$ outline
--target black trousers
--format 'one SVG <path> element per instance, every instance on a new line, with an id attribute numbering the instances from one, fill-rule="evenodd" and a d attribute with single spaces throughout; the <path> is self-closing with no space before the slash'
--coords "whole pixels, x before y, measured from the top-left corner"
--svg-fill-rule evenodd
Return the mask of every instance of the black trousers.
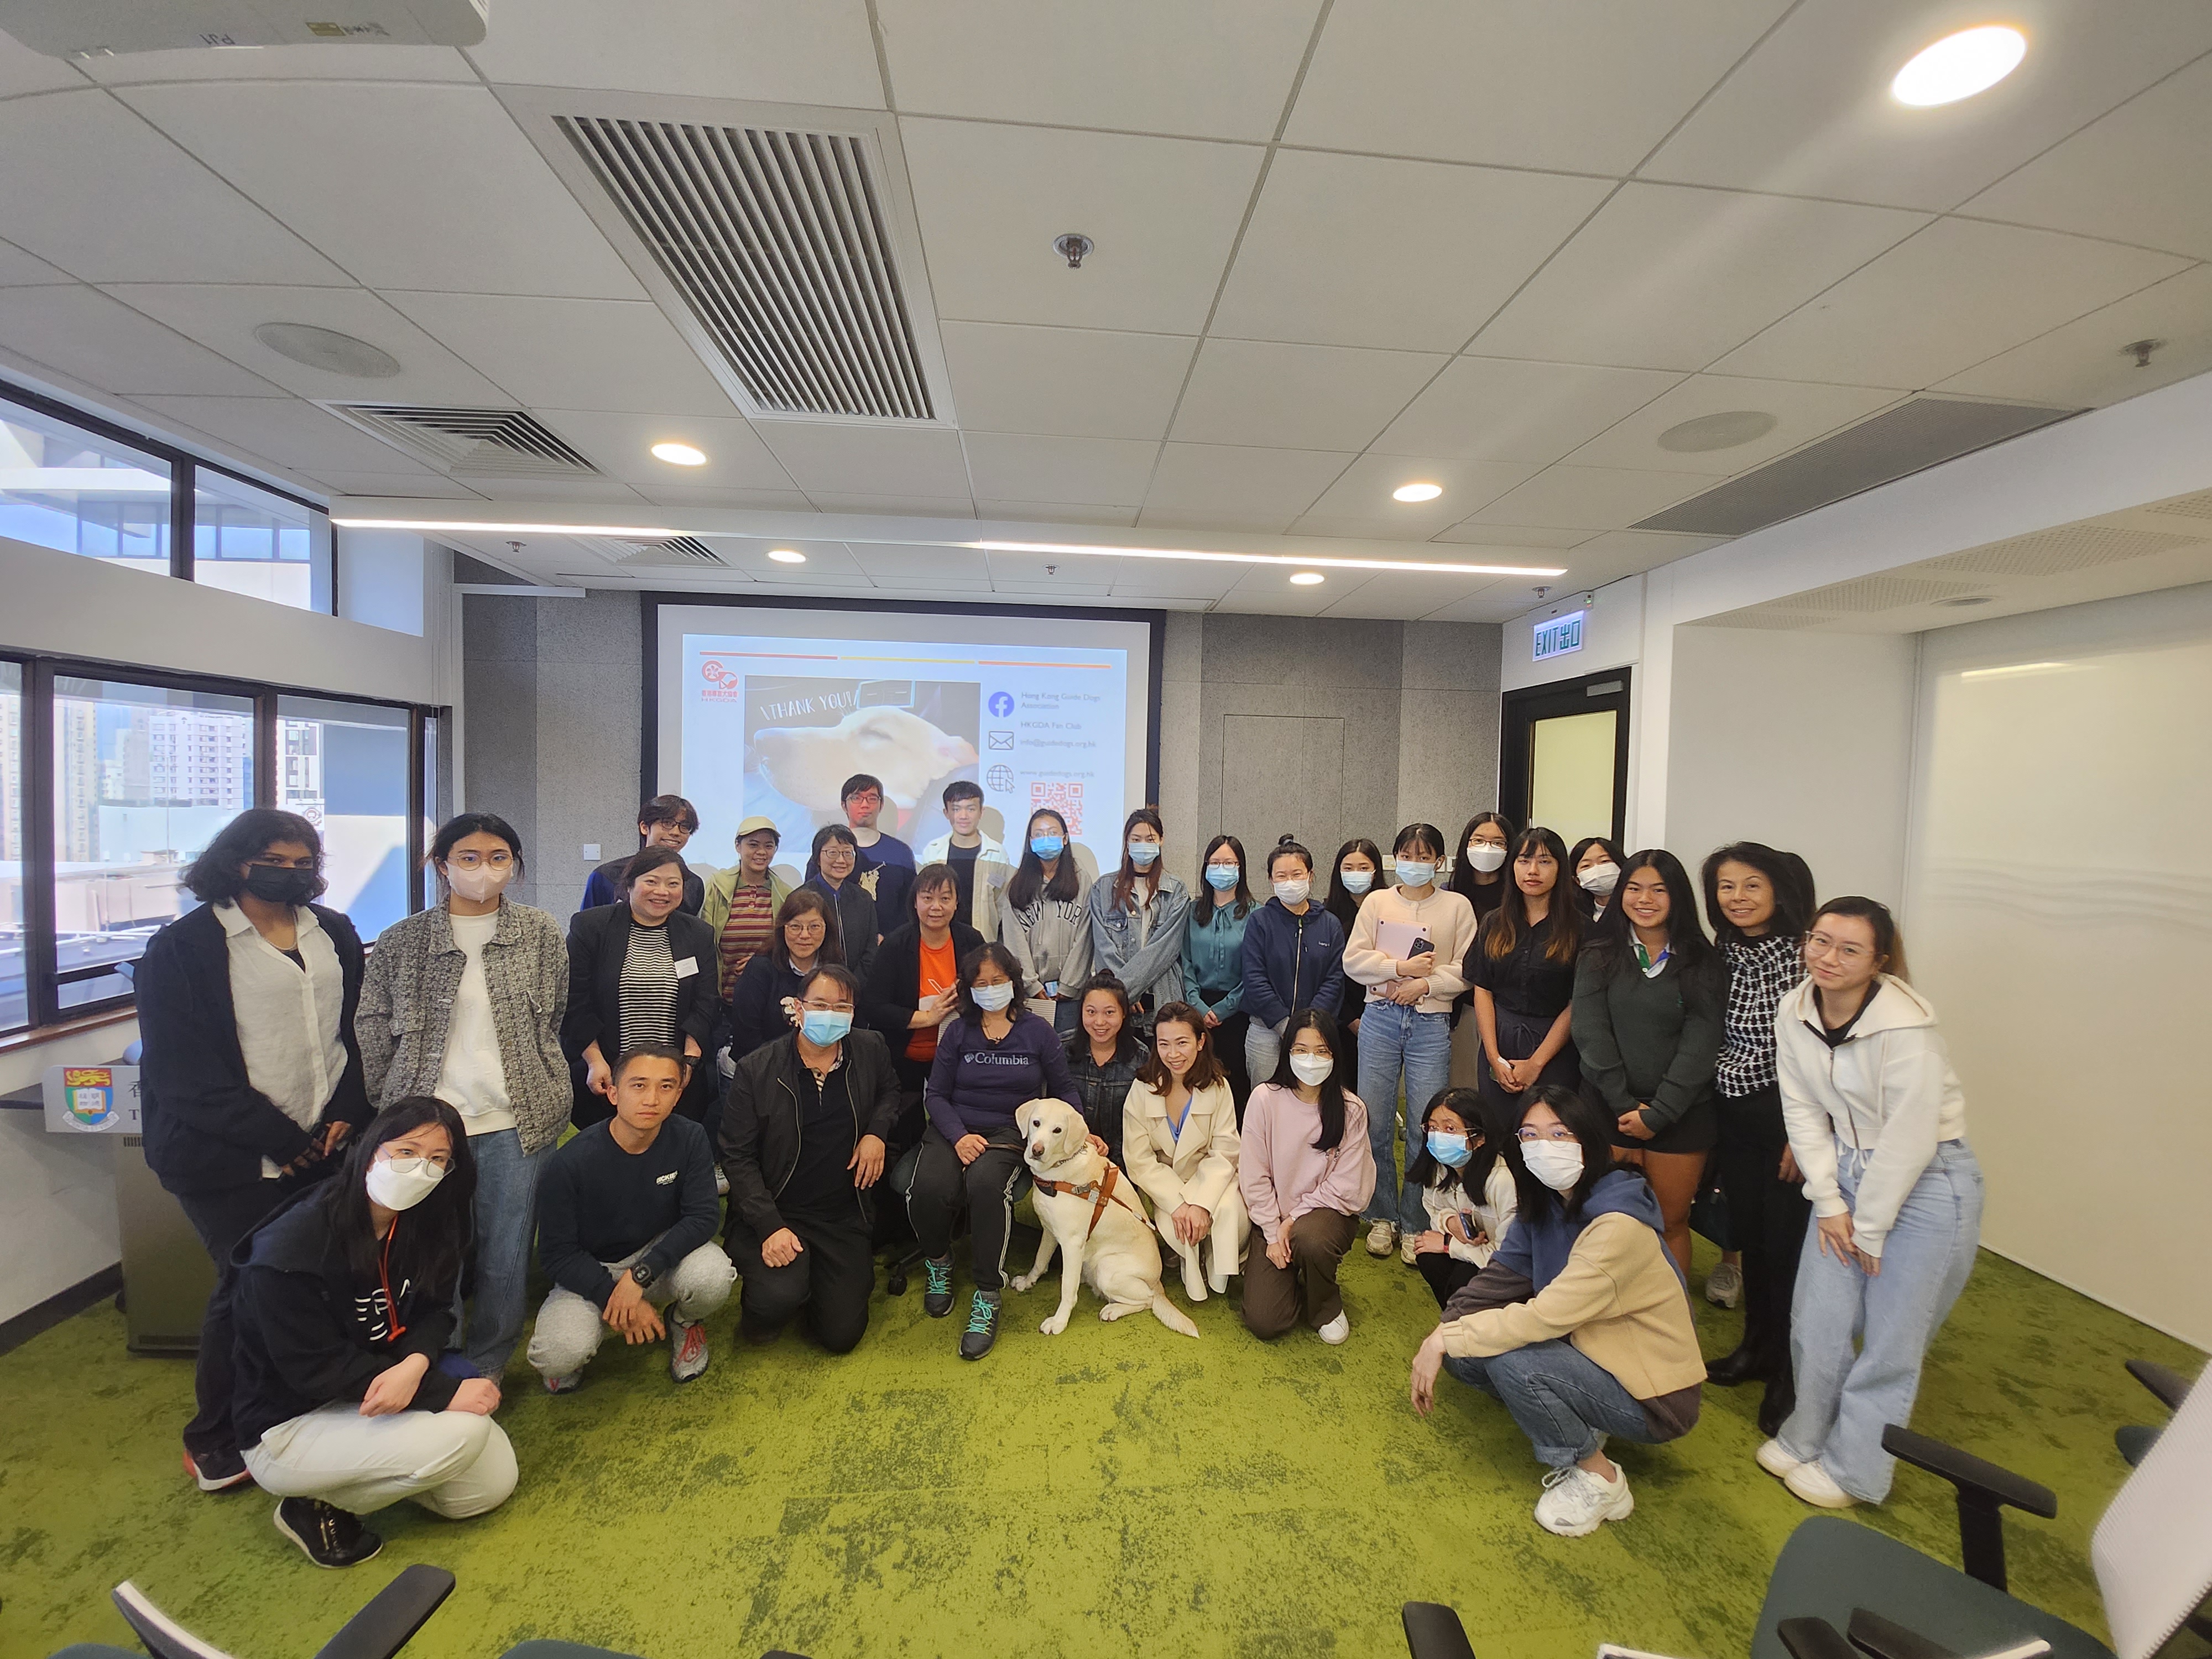
<path id="1" fill-rule="evenodd" d="M 1415 1266 L 1432 1291 L 1440 1308 L 1449 1300 L 1449 1297 L 1479 1274 L 1481 1269 L 1477 1264 L 1454 1257 L 1447 1251 L 1419 1253 L 1415 1258 Z"/>
<path id="2" fill-rule="evenodd" d="M 950 1254 L 953 1227 L 963 1206 L 969 1215 L 972 1273 L 977 1290 L 997 1291 L 1003 1286 L 1014 1203 L 1028 1178 L 1020 1132 L 1011 1126 L 988 1133 L 988 1146 L 972 1163 L 963 1166 L 951 1145 L 933 1125 L 925 1133 L 907 1210 L 923 1255 L 935 1259 Z"/>
<path id="3" fill-rule="evenodd" d="M 1239 1128 L 1253 1082 L 1248 1076 L 1244 1054 L 1245 1037 L 1249 1018 L 1241 1011 L 1225 1019 L 1210 1033 L 1210 1043 L 1228 1076 Z"/>
<path id="4" fill-rule="evenodd" d="M 179 1205 L 216 1266 L 216 1280 L 206 1304 L 197 1358 L 195 1382 L 197 1412 L 183 1432 L 184 1447 L 196 1458 L 239 1449 L 232 1424 L 234 1273 L 230 1258 L 236 1245 L 295 1187 L 283 1181 L 256 1180 L 252 1184 L 205 1193 L 176 1195 Z"/>
<path id="5" fill-rule="evenodd" d="M 872 1242 L 856 1210 L 848 1221 L 830 1224 L 799 1217 L 786 1220 L 803 1247 L 797 1257 L 781 1267 L 769 1267 L 761 1255 L 761 1241 L 733 1211 L 725 1234 L 726 1248 L 741 1278 L 741 1322 L 746 1331 L 764 1337 L 781 1329 L 803 1312 L 810 1334 L 828 1352 L 842 1355 L 856 1346 L 866 1332 L 874 1283 Z"/>
<path id="6" fill-rule="evenodd" d="M 1799 1259 L 1811 1209 L 1799 1183 L 1782 1182 L 1777 1174 L 1787 1139 L 1778 1088 L 1771 1084 L 1746 1097 L 1718 1098 L 1720 1135 L 1717 1151 L 1721 1183 L 1727 1200 L 1730 1230 L 1741 1253 L 1746 1315 L 1743 1343 L 1763 1360 L 1765 1373 L 1787 1375 L 1790 1364 L 1790 1310 Z"/>

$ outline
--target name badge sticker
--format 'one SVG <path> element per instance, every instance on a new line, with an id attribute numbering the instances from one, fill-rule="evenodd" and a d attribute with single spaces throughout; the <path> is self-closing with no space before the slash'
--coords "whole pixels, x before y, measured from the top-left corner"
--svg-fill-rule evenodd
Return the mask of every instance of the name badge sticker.
<path id="1" fill-rule="evenodd" d="M 696 957 L 686 957 L 675 962 L 675 973 L 679 981 L 695 975 L 700 970 Z"/>

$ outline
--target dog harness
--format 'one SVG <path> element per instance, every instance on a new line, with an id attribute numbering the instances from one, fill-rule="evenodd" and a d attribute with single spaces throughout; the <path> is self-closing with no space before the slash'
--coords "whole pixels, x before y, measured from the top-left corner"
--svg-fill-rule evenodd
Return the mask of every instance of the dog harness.
<path id="1" fill-rule="evenodd" d="M 1093 1200 L 1091 1216 L 1085 1235 L 1086 1242 L 1094 1232 L 1109 1201 L 1131 1210 L 1140 1224 L 1149 1229 L 1152 1226 L 1142 1208 L 1115 1194 L 1115 1190 L 1121 1176 L 1118 1167 L 1109 1162 L 1104 1176 L 1096 1182 L 1078 1183 L 1054 1181 L 1032 1174 L 1034 1187 L 1053 1195 L 1069 1194 Z"/>

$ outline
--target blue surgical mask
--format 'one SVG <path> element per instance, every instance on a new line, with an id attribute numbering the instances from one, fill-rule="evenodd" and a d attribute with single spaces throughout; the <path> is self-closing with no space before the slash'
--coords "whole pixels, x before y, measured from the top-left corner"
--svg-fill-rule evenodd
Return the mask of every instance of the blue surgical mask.
<path id="1" fill-rule="evenodd" d="M 1065 848 L 1065 839 L 1060 836 L 1040 835 L 1030 837 L 1030 848 L 1040 860 L 1049 860 L 1058 857 Z"/>
<path id="2" fill-rule="evenodd" d="M 1432 883 L 1437 872 L 1434 862 L 1412 860 L 1399 859 L 1395 861 L 1395 871 L 1398 884 L 1410 888 L 1419 888 Z"/>
<path id="3" fill-rule="evenodd" d="M 1344 890 L 1355 896 L 1365 895 L 1373 884 L 1374 874 L 1371 871 L 1340 870 L 1340 879 Z"/>
<path id="4" fill-rule="evenodd" d="M 1160 851 L 1160 844 L 1153 842 L 1144 842 L 1133 839 L 1127 843 L 1128 855 L 1133 864 L 1139 869 L 1149 867 L 1157 859 Z"/>
<path id="5" fill-rule="evenodd" d="M 853 1025 L 854 1016 L 850 1011 L 805 1010 L 802 1016 L 801 1031 L 807 1040 L 818 1046 L 828 1046 L 841 1041 L 849 1034 Z"/>
<path id="6" fill-rule="evenodd" d="M 1226 892 L 1235 889 L 1242 874 L 1238 866 L 1209 864 L 1205 870 L 1205 878 L 1208 884 L 1217 891 Z"/>
<path id="7" fill-rule="evenodd" d="M 1464 1167 L 1471 1159 L 1472 1149 L 1468 1135 L 1431 1129 L 1427 1134 L 1426 1144 L 1430 1155 L 1444 1166 L 1454 1169 Z"/>
<path id="8" fill-rule="evenodd" d="M 970 988 L 970 996 L 977 1007 L 987 1013 L 1004 1011 L 1012 1000 L 1013 988 L 1011 983 L 1003 981 L 996 984 L 974 986 Z"/>

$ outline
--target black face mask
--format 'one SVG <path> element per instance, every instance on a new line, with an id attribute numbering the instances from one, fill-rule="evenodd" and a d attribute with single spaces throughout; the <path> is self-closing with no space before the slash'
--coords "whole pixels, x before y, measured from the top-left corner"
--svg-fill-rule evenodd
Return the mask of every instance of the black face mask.
<path id="1" fill-rule="evenodd" d="M 265 902 L 294 905 L 306 903 L 315 896 L 319 878 L 314 870 L 249 865 L 245 873 L 244 888 L 246 892 Z"/>

